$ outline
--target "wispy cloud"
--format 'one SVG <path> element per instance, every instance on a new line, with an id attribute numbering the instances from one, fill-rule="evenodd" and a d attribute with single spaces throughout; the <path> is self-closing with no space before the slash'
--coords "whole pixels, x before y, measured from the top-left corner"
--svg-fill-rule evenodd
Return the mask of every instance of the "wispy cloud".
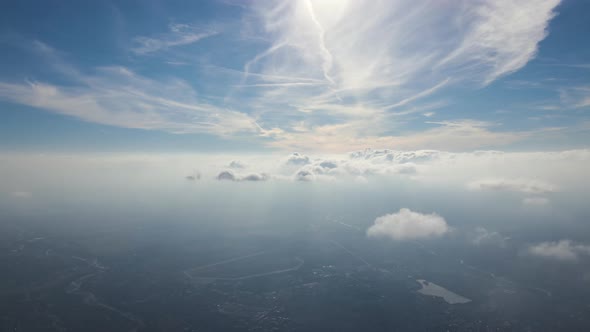
<path id="1" fill-rule="evenodd" d="M 216 35 L 218 32 L 211 29 L 198 28 L 189 24 L 169 24 L 169 32 L 155 35 L 150 37 L 140 36 L 133 39 L 133 44 L 131 51 L 136 54 L 143 55 L 168 49 L 172 47 L 193 44 L 205 38 Z"/>
<path id="2" fill-rule="evenodd" d="M 538 43 L 546 37 L 548 23 L 555 14 L 554 10 L 561 0 L 536 0 L 515 2 L 507 0 L 493 0 L 489 1 L 473 2 L 463 8 L 464 15 L 461 21 L 466 27 L 459 46 L 455 48 L 439 62 L 440 66 L 455 64 L 460 72 L 469 72 L 475 69 L 476 78 L 482 79 L 484 84 L 488 84 L 500 77 L 515 71 L 523 67 L 536 55 L 538 48 Z M 527 15 L 532 12 L 536 13 L 533 17 Z M 524 17 L 530 17 L 531 19 L 521 19 Z"/>
<path id="3" fill-rule="evenodd" d="M 227 137 L 247 133 L 252 136 L 263 137 L 268 146 L 290 149 L 345 151 L 373 146 L 389 146 L 401 149 L 430 148 L 453 150 L 480 148 L 509 144 L 530 136 L 530 132 L 510 132 L 481 121 L 448 119 L 444 110 L 454 101 L 443 92 L 452 88 L 472 89 L 484 86 L 523 67 L 536 55 L 538 44 L 547 35 L 549 23 L 560 0 L 509 1 L 505 0 L 458 1 L 336 1 L 287 0 L 275 2 L 257 2 L 243 9 L 242 16 L 230 29 L 188 24 L 170 24 L 165 32 L 133 38 L 131 52 L 137 55 L 157 55 L 216 35 L 226 42 L 223 49 L 204 49 L 198 54 L 205 59 L 183 55 L 162 61 L 166 69 L 192 61 L 196 72 L 211 75 L 211 84 L 221 88 L 200 91 L 203 79 L 191 81 L 143 72 L 128 63 L 95 68 L 82 68 L 69 64 L 48 46 L 41 54 L 62 76 L 67 75 L 72 84 L 60 84 L 56 81 L 34 80 L 25 83 L 10 81 L 0 82 L 0 98 L 10 101 L 77 117 L 86 121 L 124 127 L 163 130 L 175 133 L 204 132 Z M 420 124 L 420 130 L 403 125 L 417 115 L 432 116 L 435 112 L 441 123 Z M 228 48 L 241 50 L 239 57 L 229 52 Z"/>
<path id="4" fill-rule="evenodd" d="M 585 82 L 564 79 L 548 78 L 549 79 L 531 81 L 523 80 L 516 80 L 506 81 L 505 85 L 512 89 L 526 89 L 524 90 L 536 89 L 542 91 L 544 98 L 528 105 L 520 105 L 520 107 L 525 107 L 531 109 L 545 111 L 566 111 L 590 107 L 590 86 Z"/>
<path id="5" fill-rule="evenodd" d="M 254 119 L 245 113 L 220 107 L 199 99 L 195 90 L 185 81 L 176 78 L 152 79 L 138 74 L 125 67 L 117 66 L 93 68 L 90 73 L 83 72 L 62 60 L 57 52 L 47 45 L 40 42 L 34 42 L 35 47 L 41 51 L 43 60 L 59 75 L 66 77 L 73 84 L 61 85 L 38 81 L 14 82 L 0 82 L 0 99 L 72 116 L 86 121 L 120 127 L 163 130 L 175 133 L 187 133 L 202 132 L 225 136 L 234 135 L 239 133 L 262 134 L 267 133 Z"/>
<path id="6" fill-rule="evenodd" d="M 0 98 L 13 102 L 48 110 L 96 123 L 128 128 L 151 129 L 163 130 L 175 133 L 207 132 L 222 135 L 228 135 L 240 132 L 259 132 L 254 120 L 244 113 L 221 109 L 211 105 L 197 101 L 192 90 L 179 81 L 161 82 L 151 80 L 138 76 L 124 68 L 100 68 L 98 75 L 84 78 L 92 85 L 85 87 L 67 87 L 38 82 L 29 82 L 25 84 L 0 83 Z M 179 97 L 173 99 L 172 95 Z"/>
<path id="7" fill-rule="evenodd" d="M 330 151 L 344 152 L 356 149 L 363 149 L 370 146 L 390 146 L 405 150 L 420 149 L 434 149 L 465 150 L 506 145 L 525 138 L 532 134 L 528 132 L 514 132 L 492 131 L 489 123 L 468 120 L 435 122 L 430 129 L 410 132 L 406 131 L 397 135 L 375 135 L 383 130 L 380 116 L 372 119 L 365 119 L 334 125 L 312 126 L 305 131 L 282 133 L 271 145 L 285 149 L 315 151 L 319 149 Z"/>
<path id="8" fill-rule="evenodd" d="M 331 1 L 313 2 L 307 1 L 282 1 L 269 6 L 260 3 L 257 13 L 271 43 L 268 48 L 253 58 L 246 66 L 247 72 L 280 72 L 286 76 L 311 76 L 324 79 L 332 84 L 334 89 L 339 90 L 389 87 L 401 84 L 416 84 L 417 75 L 425 75 L 427 79 L 422 84 L 437 81 L 436 77 L 452 74 L 459 80 L 467 78 L 488 83 L 501 76 L 519 69 L 535 56 L 538 44 L 546 35 L 548 22 L 553 16 L 553 10 L 558 4 L 559 0 L 542 0 L 518 2 L 499 0 L 455 3 L 432 1 L 418 3 L 411 1 L 379 2 Z M 529 19 L 525 20 L 520 19 L 525 13 Z M 431 71 L 436 64 L 437 71 Z"/>
<path id="9" fill-rule="evenodd" d="M 499 0 L 458 2 L 428 1 L 424 2 L 404 1 L 387 2 L 325 1 L 316 2 L 304 0 L 255 4 L 250 25 L 259 26 L 267 46 L 245 63 L 240 85 L 229 96 L 242 103 L 244 92 L 238 90 L 248 87 L 248 101 L 261 117 L 274 125 L 280 111 L 282 133 L 275 145 L 290 146 L 293 140 L 304 141 L 315 140 L 315 144 L 338 139 L 342 141 L 370 141 L 374 143 L 399 141 L 386 134 L 396 122 L 390 115 L 406 116 L 415 112 L 408 110 L 424 100 L 432 105 L 440 99 L 437 94 L 452 85 L 476 84 L 483 86 L 524 66 L 536 55 L 538 44 L 546 36 L 548 24 L 553 15 L 559 0 L 544 0 L 517 2 Z M 306 133 L 313 133 L 314 137 L 304 136 L 297 129 L 304 118 L 312 127 Z M 278 82 L 272 77 L 291 78 Z M 375 137 L 366 136 L 369 130 Z M 522 21 L 524 13 L 529 19 Z"/>
<path id="10" fill-rule="evenodd" d="M 489 179 L 479 180 L 469 183 L 468 187 L 473 190 L 492 191 L 513 191 L 526 193 L 539 194 L 547 193 L 556 191 L 555 186 L 538 180 L 526 179 L 519 178 L 521 179 Z"/>
<path id="11" fill-rule="evenodd" d="M 559 90 L 560 94 L 560 99 L 563 105 L 568 108 L 575 108 L 573 109 L 590 107 L 590 85 L 581 85 L 572 87 L 562 88 Z"/>

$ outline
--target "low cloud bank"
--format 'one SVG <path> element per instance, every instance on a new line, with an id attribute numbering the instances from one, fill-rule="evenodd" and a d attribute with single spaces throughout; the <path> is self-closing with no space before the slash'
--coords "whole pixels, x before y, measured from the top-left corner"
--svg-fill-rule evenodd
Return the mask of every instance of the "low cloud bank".
<path id="1" fill-rule="evenodd" d="M 472 190 L 491 191 L 509 191 L 536 194 L 542 194 L 556 191 L 556 187 L 553 185 L 539 180 L 525 179 L 520 178 L 518 179 L 486 179 L 474 181 L 468 184 L 468 188 Z"/>
<path id="2" fill-rule="evenodd" d="M 424 151 L 404 152 L 384 149 L 380 150 L 366 149 L 366 150 L 354 152 L 344 156 L 323 158 L 321 157 L 315 159 L 300 153 L 294 153 L 287 158 L 284 162 L 281 171 L 292 171 L 294 166 L 300 167 L 293 172 L 293 178 L 298 181 L 332 180 L 337 177 L 348 177 L 353 179 L 360 176 L 395 175 L 393 174 L 406 175 L 412 175 L 417 174 L 417 166 L 414 162 L 425 162 L 436 159 L 438 151 Z"/>
<path id="3" fill-rule="evenodd" d="M 306 183 L 319 182 L 348 182 L 352 184 L 364 184 L 390 180 L 413 181 L 418 185 L 442 188 L 446 190 L 461 192 L 466 189 L 476 192 L 509 192 L 522 195 L 517 198 L 523 206 L 531 209 L 549 205 L 554 196 L 574 191 L 583 192 L 590 186 L 590 179 L 585 175 L 590 167 L 590 150 L 572 150 L 556 152 L 523 152 L 479 151 L 457 153 L 432 150 L 400 151 L 385 149 L 366 149 L 346 154 L 330 155 L 309 155 L 299 152 L 286 155 L 270 155 L 212 156 L 199 162 L 200 169 L 204 171 L 202 179 L 213 179 L 237 182 L 244 181 L 259 182 L 274 181 Z"/>
<path id="4" fill-rule="evenodd" d="M 527 251 L 532 255 L 550 259 L 553 259 L 563 261 L 577 261 L 582 256 L 590 256 L 590 245 L 578 244 L 570 240 L 565 239 L 555 242 L 544 242 L 530 246 Z"/>

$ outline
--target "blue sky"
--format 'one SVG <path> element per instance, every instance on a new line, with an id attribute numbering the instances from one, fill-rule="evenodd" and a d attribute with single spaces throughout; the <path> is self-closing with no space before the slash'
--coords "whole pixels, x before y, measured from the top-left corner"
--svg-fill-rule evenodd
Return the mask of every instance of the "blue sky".
<path id="1" fill-rule="evenodd" d="M 590 257 L 587 227 L 590 154 L 590 46 L 588 42 L 590 2 L 579 0 L 433 0 L 139 1 L 18 1 L 3 1 L 0 7 L 0 184 L 0 218 L 35 217 L 44 220 L 117 220 L 178 220 L 233 225 L 308 220 L 349 222 L 372 236 L 404 239 L 398 228 L 410 230 L 409 238 L 465 236 L 475 243 L 483 239 L 503 239 L 519 229 L 548 230 L 531 243 L 519 243 L 518 252 L 572 262 Z"/>
<path id="2" fill-rule="evenodd" d="M 570 0 L 499 1 L 309 1 L 244 2 L 240 1 L 157 2 L 4 1 L 0 15 L 0 149 L 8 151 L 299 151 L 345 152 L 370 147 L 404 150 L 431 149 L 462 151 L 485 149 L 520 150 L 552 150 L 588 147 L 590 123 L 590 44 L 586 41 L 590 26 L 586 13 L 590 10 L 589 2 Z"/>

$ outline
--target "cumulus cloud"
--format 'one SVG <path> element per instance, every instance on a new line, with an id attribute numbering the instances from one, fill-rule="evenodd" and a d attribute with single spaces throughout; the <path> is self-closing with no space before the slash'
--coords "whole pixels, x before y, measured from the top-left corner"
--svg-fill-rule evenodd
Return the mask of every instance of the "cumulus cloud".
<path id="1" fill-rule="evenodd" d="M 406 208 L 402 208 L 399 212 L 382 216 L 375 219 L 374 224 L 366 230 L 369 237 L 387 237 L 395 240 L 416 239 L 435 237 L 441 236 L 448 232 L 449 228 L 444 218 L 436 214 L 424 214 L 412 211 Z"/>
<path id="2" fill-rule="evenodd" d="M 248 174 L 241 177 L 240 176 L 240 181 L 255 181 L 253 182 L 260 181 L 265 181 L 269 179 L 269 177 L 267 174 L 263 173 L 251 173 L 253 174 Z"/>
<path id="3" fill-rule="evenodd" d="M 436 159 L 438 151 L 420 151 L 408 152 L 389 150 L 378 150 L 366 149 L 366 150 L 354 152 L 339 157 L 317 157 L 311 158 L 306 155 L 298 153 L 293 153 L 284 160 L 283 165 L 283 172 L 291 172 L 292 176 L 295 180 L 310 181 L 318 180 L 322 179 L 327 180 L 334 180 L 334 178 L 348 178 L 394 174 L 401 175 L 414 175 L 418 173 L 417 163 L 412 162 L 423 163 Z"/>
<path id="4" fill-rule="evenodd" d="M 230 162 L 229 167 L 235 169 L 241 169 L 246 168 L 246 165 L 240 161 L 236 160 L 234 160 Z"/>
<path id="5" fill-rule="evenodd" d="M 220 172 L 216 177 L 217 180 L 224 181 L 249 181 L 253 182 L 264 181 L 268 180 L 270 178 L 268 174 L 262 173 L 253 173 L 242 175 L 236 174 L 230 170 L 226 170 Z"/>
<path id="6" fill-rule="evenodd" d="M 310 163 L 310 159 L 308 156 L 295 152 L 290 155 L 286 160 L 286 164 L 289 165 L 305 165 Z"/>
<path id="7" fill-rule="evenodd" d="M 368 149 L 352 152 L 349 155 L 350 159 L 357 160 L 363 159 L 379 162 L 396 162 L 401 164 L 406 163 L 426 162 L 434 160 L 438 158 L 441 152 L 436 150 L 427 150 L 405 151 L 399 151 L 387 149 L 376 149 L 366 148 Z"/>
<path id="8" fill-rule="evenodd" d="M 227 170 L 219 173 L 216 178 L 221 181 L 225 180 L 232 181 L 236 181 L 236 177 L 232 171 Z"/>
<path id="9" fill-rule="evenodd" d="M 529 253 L 536 256 L 564 261 L 574 261 L 578 260 L 580 256 L 586 256 L 590 255 L 590 245 L 578 244 L 570 240 L 565 239 L 555 242 L 544 242 L 530 246 L 528 249 Z"/>
<path id="10" fill-rule="evenodd" d="M 486 179 L 474 181 L 468 184 L 468 188 L 473 190 L 492 191 L 511 191 L 535 194 L 542 194 L 557 191 L 554 185 L 538 180 L 518 178 L 520 179 L 499 179 Z"/>
<path id="11" fill-rule="evenodd" d="M 326 155 L 295 153 L 283 157 L 272 154 L 248 157 L 240 155 L 240 161 L 234 156 L 212 158 L 206 165 L 199 161 L 205 179 L 217 178 L 221 173 L 221 178 L 234 181 L 281 181 L 374 183 L 373 179 L 411 181 L 421 185 L 434 186 L 453 190 L 502 191 L 512 191 L 521 193 L 520 202 L 526 206 L 539 206 L 550 202 L 549 194 L 556 191 L 569 192 L 573 190 L 583 190 L 590 185 L 590 181 L 584 176 L 590 166 L 590 150 L 575 150 L 556 152 L 524 152 L 480 151 L 457 153 L 433 150 L 402 151 L 386 149 L 367 149 L 345 154 L 334 154 Z M 570 172 L 562 172 L 567 168 Z"/>
<path id="12" fill-rule="evenodd" d="M 309 182 L 314 181 L 316 177 L 312 172 L 305 170 L 300 170 L 296 172 L 294 176 L 294 180 L 297 181 Z"/>
<path id="13" fill-rule="evenodd" d="M 326 160 L 319 163 L 319 166 L 326 169 L 333 169 L 338 167 L 338 162 L 329 160 Z"/>
<path id="14" fill-rule="evenodd" d="M 300 153 L 294 153 L 283 158 L 270 155 L 249 160 L 247 168 L 238 168 L 245 163 L 232 159 L 220 162 L 226 165 L 224 169 L 215 168 L 211 176 L 217 176 L 220 171 L 230 170 L 238 181 L 249 173 L 267 175 L 253 178 L 283 181 L 347 181 L 354 182 L 356 178 L 368 180 L 372 178 L 385 178 L 411 180 L 425 184 L 481 191 L 511 191 L 523 193 L 522 201 L 523 205 L 541 205 L 549 202 L 549 198 L 543 195 L 552 192 L 570 190 L 574 187 L 584 187 L 585 183 L 590 184 L 583 175 L 590 164 L 590 150 L 576 150 L 556 152 L 530 152 L 522 153 L 495 151 L 480 151 L 456 153 L 434 150 L 401 151 L 386 149 L 366 149 L 345 154 L 335 155 L 308 155 Z M 561 169 L 571 169 L 565 174 Z"/>

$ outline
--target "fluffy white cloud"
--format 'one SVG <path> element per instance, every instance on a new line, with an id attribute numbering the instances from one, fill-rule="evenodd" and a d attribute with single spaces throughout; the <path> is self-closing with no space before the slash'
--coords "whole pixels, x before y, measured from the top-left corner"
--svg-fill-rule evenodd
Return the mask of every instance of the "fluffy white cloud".
<path id="1" fill-rule="evenodd" d="M 530 246 L 527 251 L 532 255 L 565 261 L 576 261 L 582 255 L 590 255 L 590 245 L 577 244 L 570 240 L 561 240 L 557 242 L 544 242 Z"/>
<path id="2" fill-rule="evenodd" d="M 399 212 L 393 214 L 389 214 L 376 218 L 373 225 L 366 230 L 369 237 L 387 237 L 395 240 L 416 239 L 442 236 L 450 230 L 444 218 L 436 214 L 424 214 L 412 211 L 406 208 L 402 208 Z"/>
<path id="3" fill-rule="evenodd" d="M 536 194 L 540 194 L 557 191 L 554 185 L 539 180 L 525 179 L 521 178 L 517 179 L 504 179 L 498 178 L 496 179 L 486 179 L 474 181 L 468 184 L 468 188 L 473 190 L 492 191 L 511 191 Z"/>
<path id="4" fill-rule="evenodd" d="M 295 152 L 290 155 L 286 160 L 286 164 L 289 165 L 305 165 L 310 163 L 310 159 L 308 156 Z"/>

